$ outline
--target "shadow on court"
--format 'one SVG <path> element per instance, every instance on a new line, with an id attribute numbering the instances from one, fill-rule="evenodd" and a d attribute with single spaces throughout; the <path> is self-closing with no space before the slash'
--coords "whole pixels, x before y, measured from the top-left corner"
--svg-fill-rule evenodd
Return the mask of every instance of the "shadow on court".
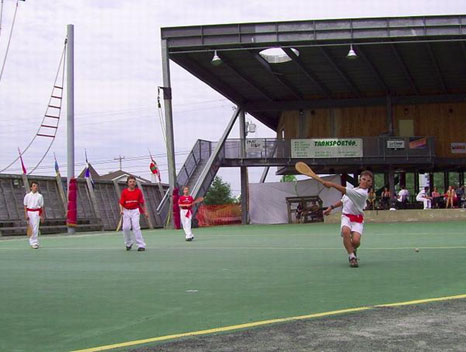
<path id="1" fill-rule="evenodd" d="M 194 352 L 217 351 L 298 351 L 352 352 L 395 351 L 466 351 L 466 298 L 448 301 L 398 307 L 380 308 L 354 313 L 282 324 L 230 333 L 195 337 L 155 346 L 146 346 L 128 350 L 134 352 L 170 352 L 181 351 Z"/>

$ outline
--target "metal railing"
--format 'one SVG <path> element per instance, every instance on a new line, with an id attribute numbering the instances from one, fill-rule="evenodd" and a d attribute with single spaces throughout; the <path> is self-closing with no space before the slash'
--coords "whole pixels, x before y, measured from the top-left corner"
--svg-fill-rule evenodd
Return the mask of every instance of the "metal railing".
<path id="1" fill-rule="evenodd" d="M 398 159 L 402 158 L 407 160 L 418 159 L 431 159 L 435 157 L 435 150 L 434 137 L 396 137 L 380 136 L 378 137 L 359 137 L 362 141 L 362 156 L 357 158 L 367 158 Z M 225 144 L 224 149 L 224 159 L 285 159 L 292 158 L 291 140 L 260 138 L 254 139 L 247 139 L 245 143 L 245 151 L 243 156 L 242 151 L 241 139 L 228 139 Z M 324 139 L 322 138 L 313 138 L 316 139 Z"/>

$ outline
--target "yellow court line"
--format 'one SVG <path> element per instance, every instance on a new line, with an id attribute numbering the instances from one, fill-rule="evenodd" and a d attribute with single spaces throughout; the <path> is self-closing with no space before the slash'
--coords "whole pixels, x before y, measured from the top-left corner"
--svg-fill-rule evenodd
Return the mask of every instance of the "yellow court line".
<path id="1" fill-rule="evenodd" d="M 460 295 L 450 296 L 417 300 L 387 304 L 361 307 L 325 312 L 299 316 L 284 318 L 280 318 L 241 324 L 197 331 L 176 334 L 131 341 L 109 345 L 102 346 L 72 351 L 73 352 L 93 352 L 102 351 L 131 346 L 180 338 L 194 336 L 212 334 L 221 332 L 225 332 L 243 329 L 286 322 L 299 320 L 315 318 L 362 311 L 374 309 L 375 308 L 413 305 L 434 302 L 466 298 L 466 294 L 462 294 Z"/>

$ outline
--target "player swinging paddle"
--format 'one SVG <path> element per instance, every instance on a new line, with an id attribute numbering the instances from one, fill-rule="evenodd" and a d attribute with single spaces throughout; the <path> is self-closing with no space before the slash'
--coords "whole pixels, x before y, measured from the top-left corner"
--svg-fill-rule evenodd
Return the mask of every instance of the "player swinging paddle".
<path id="1" fill-rule="evenodd" d="M 324 215 L 329 215 L 332 210 L 343 205 L 341 220 L 341 234 L 343 238 L 343 244 L 349 255 L 349 262 L 351 267 L 358 267 L 358 260 L 356 254 L 356 249 L 360 246 L 361 236 L 363 232 L 364 214 L 363 210 L 366 205 L 366 202 L 368 198 L 368 189 L 373 185 L 373 172 L 366 170 L 361 173 L 359 183 L 359 187 L 349 189 L 338 184 L 326 181 L 323 181 L 323 185 L 328 188 L 334 188 L 340 191 L 343 195 L 342 199 L 329 207 L 324 211 Z"/>

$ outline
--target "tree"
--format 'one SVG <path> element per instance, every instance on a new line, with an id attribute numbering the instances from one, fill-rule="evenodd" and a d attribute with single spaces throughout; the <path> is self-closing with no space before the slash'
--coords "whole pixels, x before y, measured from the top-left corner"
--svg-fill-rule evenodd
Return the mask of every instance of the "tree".
<path id="1" fill-rule="evenodd" d="M 231 187 L 229 183 L 225 182 L 217 175 L 209 188 L 205 197 L 204 198 L 204 204 L 209 205 L 232 204 L 236 200 L 232 196 L 231 191 Z"/>
<path id="2" fill-rule="evenodd" d="M 293 182 L 297 181 L 297 179 L 295 175 L 283 175 L 281 179 L 280 178 L 280 182 Z"/>

